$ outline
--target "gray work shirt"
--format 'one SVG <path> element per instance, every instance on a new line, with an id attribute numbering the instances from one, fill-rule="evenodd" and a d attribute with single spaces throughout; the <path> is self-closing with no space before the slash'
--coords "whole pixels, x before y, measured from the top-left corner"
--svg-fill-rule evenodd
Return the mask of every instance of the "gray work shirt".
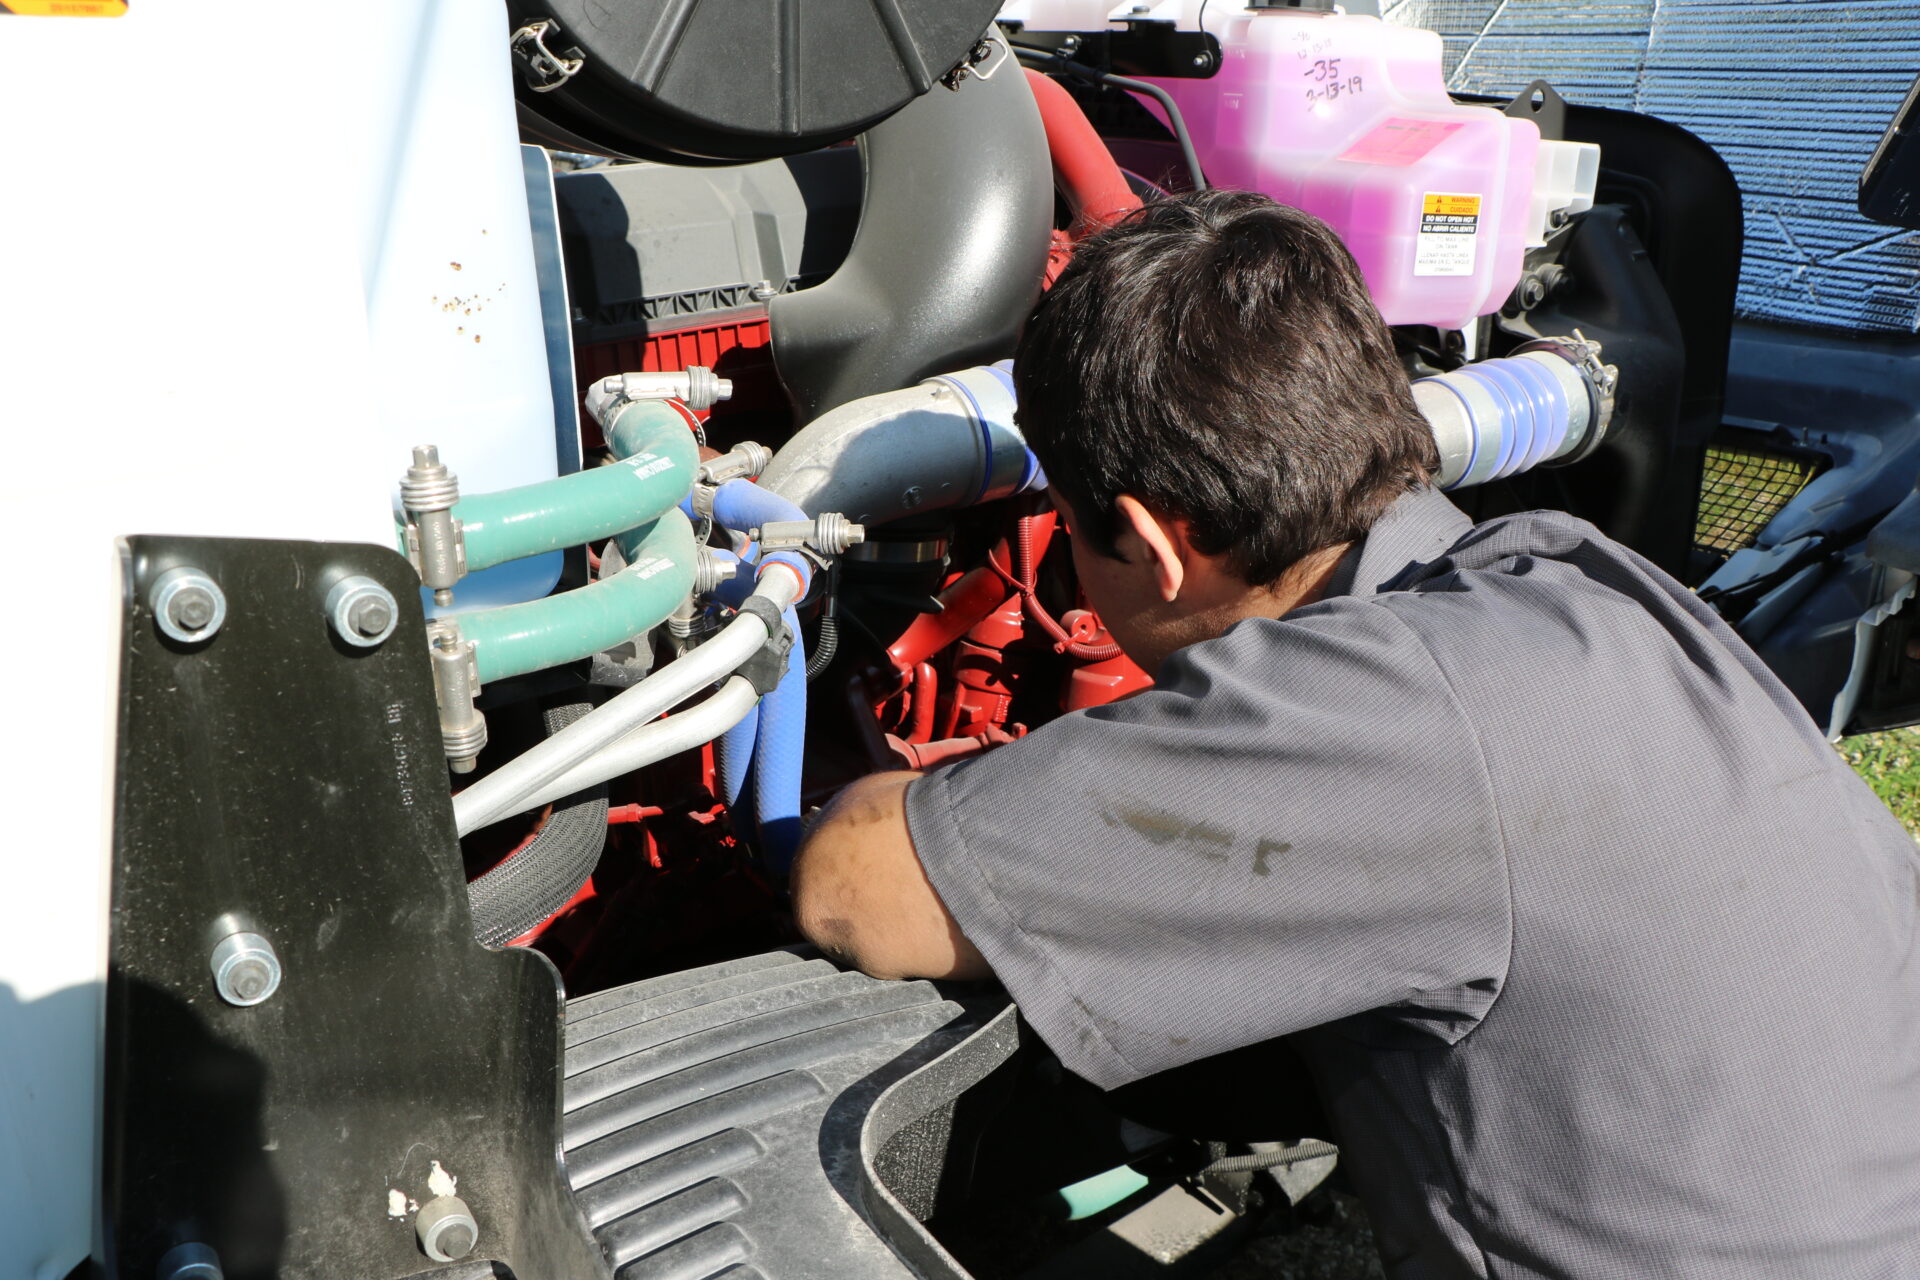
<path id="1" fill-rule="evenodd" d="M 1367 538 L 1345 593 L 1274 620 L 1249 620 L 1169 658 L 1154 692 L 1060 719 L 1018 742 L 914 782 L 906 800 L 913 842 L 942 900 L 1068 1068 L 1106 1087 L 1288 1033 L 1313 1070 L 1393 1277 L 1920 1277 L 1920 987 L 1914 843 L 1741 641 L 1685 589 L 1587 524 L 1557 513 L 1525 513 L 1476 526 L 1430 489 L 1400 499 Z"/>

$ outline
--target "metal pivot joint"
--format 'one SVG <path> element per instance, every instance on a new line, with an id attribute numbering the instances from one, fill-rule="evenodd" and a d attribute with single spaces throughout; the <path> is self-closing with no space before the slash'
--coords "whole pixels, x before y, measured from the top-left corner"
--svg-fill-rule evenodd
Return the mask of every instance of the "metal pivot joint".
<path id="1" fill-rule="evenodd" d="M 365 648 L 377 647 L 392 634 L 398 623 L 399 609 L 394 596 L 377 581 L 363 575 L 355 575 L 340 580 L 327 593 L 325 608 L 331 628 L 348 645 Z"/>
<path id="2" fill-rule="evenodd" d="M 160 631 L 179 644 L 196 644 L 212 638 L 224 623 L 227 608 L 224 594 L 216 582 L 201 569 L 185 566 L 168 569 L 155 580 L 149 594 L 149 603 Z"/>
<path id="3" fill-rule="evenodd" d="M 267 938 L 255 932 L 237 932 L 222 939 L 213 949 L 210 962 L 216 989 L 222 1000 L 237 1007 L 249 1007 L 266 1002 L 277 990 L 282 978 L 282 967 L 276 952 Z"/>
<path id="4" fill-rule="evenodd" d="M 434 592 L 435 602 L 443 606 L 452 603 L 452 588 L 466 573 L 466 557 L 460 522 L 451 514 L 460 497 L 458 479 L 440 460 L 436 446 L 424 445 L 413 448 L 413 462 L 400 482 L 400 494 L 406 518 L 405 533 L 407 555 L 425 586 Z"/>
<path id="5" fill-rule="evenodd" d="M 478 754 L 487 743 L 486 717 L 474 705 L 480 686 L 474 643 L 462 639 L 457 622 L 435 622 L 429 626 L 430 652 L 443 746 L 452 772 L 465 774 L 475 769 Z"/>

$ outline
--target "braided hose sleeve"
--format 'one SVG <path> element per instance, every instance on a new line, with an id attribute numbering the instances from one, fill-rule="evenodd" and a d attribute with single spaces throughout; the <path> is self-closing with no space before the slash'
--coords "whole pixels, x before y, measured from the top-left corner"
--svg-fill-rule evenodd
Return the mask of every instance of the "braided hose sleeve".
<path id="1" fill-rule="evenodd" d="M 1222 1158 L 1212 1162 L 1200 1170 L 1202 1174 L 1223 1174 L 1260 1171 L 1338 1155 L 1338 1146 L 1321 1141 L 1308 1140 L 1293 1146 L 1275 1150 Z"/>
<path id="2" fill-rule="evenodd" d="M 557 912 L 580 890 L 600 860 L 606 841 L 608 802 L 607 784 L 601 783 L 556 801 L 550 815 L 535 836 L 498 865 L 467 885 L 475 937 L 485 946 L 499 947 L 520 936 Z M 544 713 L 544 726 L 549 737 L 586 716 L 594 704 L 584 700 L 554 706 Z"/>

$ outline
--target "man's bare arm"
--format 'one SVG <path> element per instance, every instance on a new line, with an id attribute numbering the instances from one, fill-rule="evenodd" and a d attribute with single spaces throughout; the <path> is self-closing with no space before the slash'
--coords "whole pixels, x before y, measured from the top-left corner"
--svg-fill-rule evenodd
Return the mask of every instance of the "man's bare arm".
<path id="1" fill-rule="evenodd" d="M 905 814 L 905 790 L 919 773 L 893 772 L 867 776 L 847 787 L 813 823 L 796 858 L 790 882 L 796 919 L 803 933 L 828 953 L 877 977 L 984 978 L 992 973 L 978 950 L 965 938 L 928 879 L 914 849 Z"/>

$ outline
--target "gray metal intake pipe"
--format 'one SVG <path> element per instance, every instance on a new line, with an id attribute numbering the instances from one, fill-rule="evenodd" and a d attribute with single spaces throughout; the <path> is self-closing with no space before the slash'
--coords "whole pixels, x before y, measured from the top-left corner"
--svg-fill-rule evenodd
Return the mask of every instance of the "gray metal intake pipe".
<path id="1" fill-rule="evenodd" d="M 849 402 L 808 423 L 782 447 L 760 477 L 759 486 L 792 502 L 808 515 L 837 511 L 868 527 L 913 515 L 977 504 L 1045 485 L 1045 478 L 1014 424 L 1015 401 L 1010 372 L 1002 366 L 973 368 L 932 378 L 917 385 Z"/>

